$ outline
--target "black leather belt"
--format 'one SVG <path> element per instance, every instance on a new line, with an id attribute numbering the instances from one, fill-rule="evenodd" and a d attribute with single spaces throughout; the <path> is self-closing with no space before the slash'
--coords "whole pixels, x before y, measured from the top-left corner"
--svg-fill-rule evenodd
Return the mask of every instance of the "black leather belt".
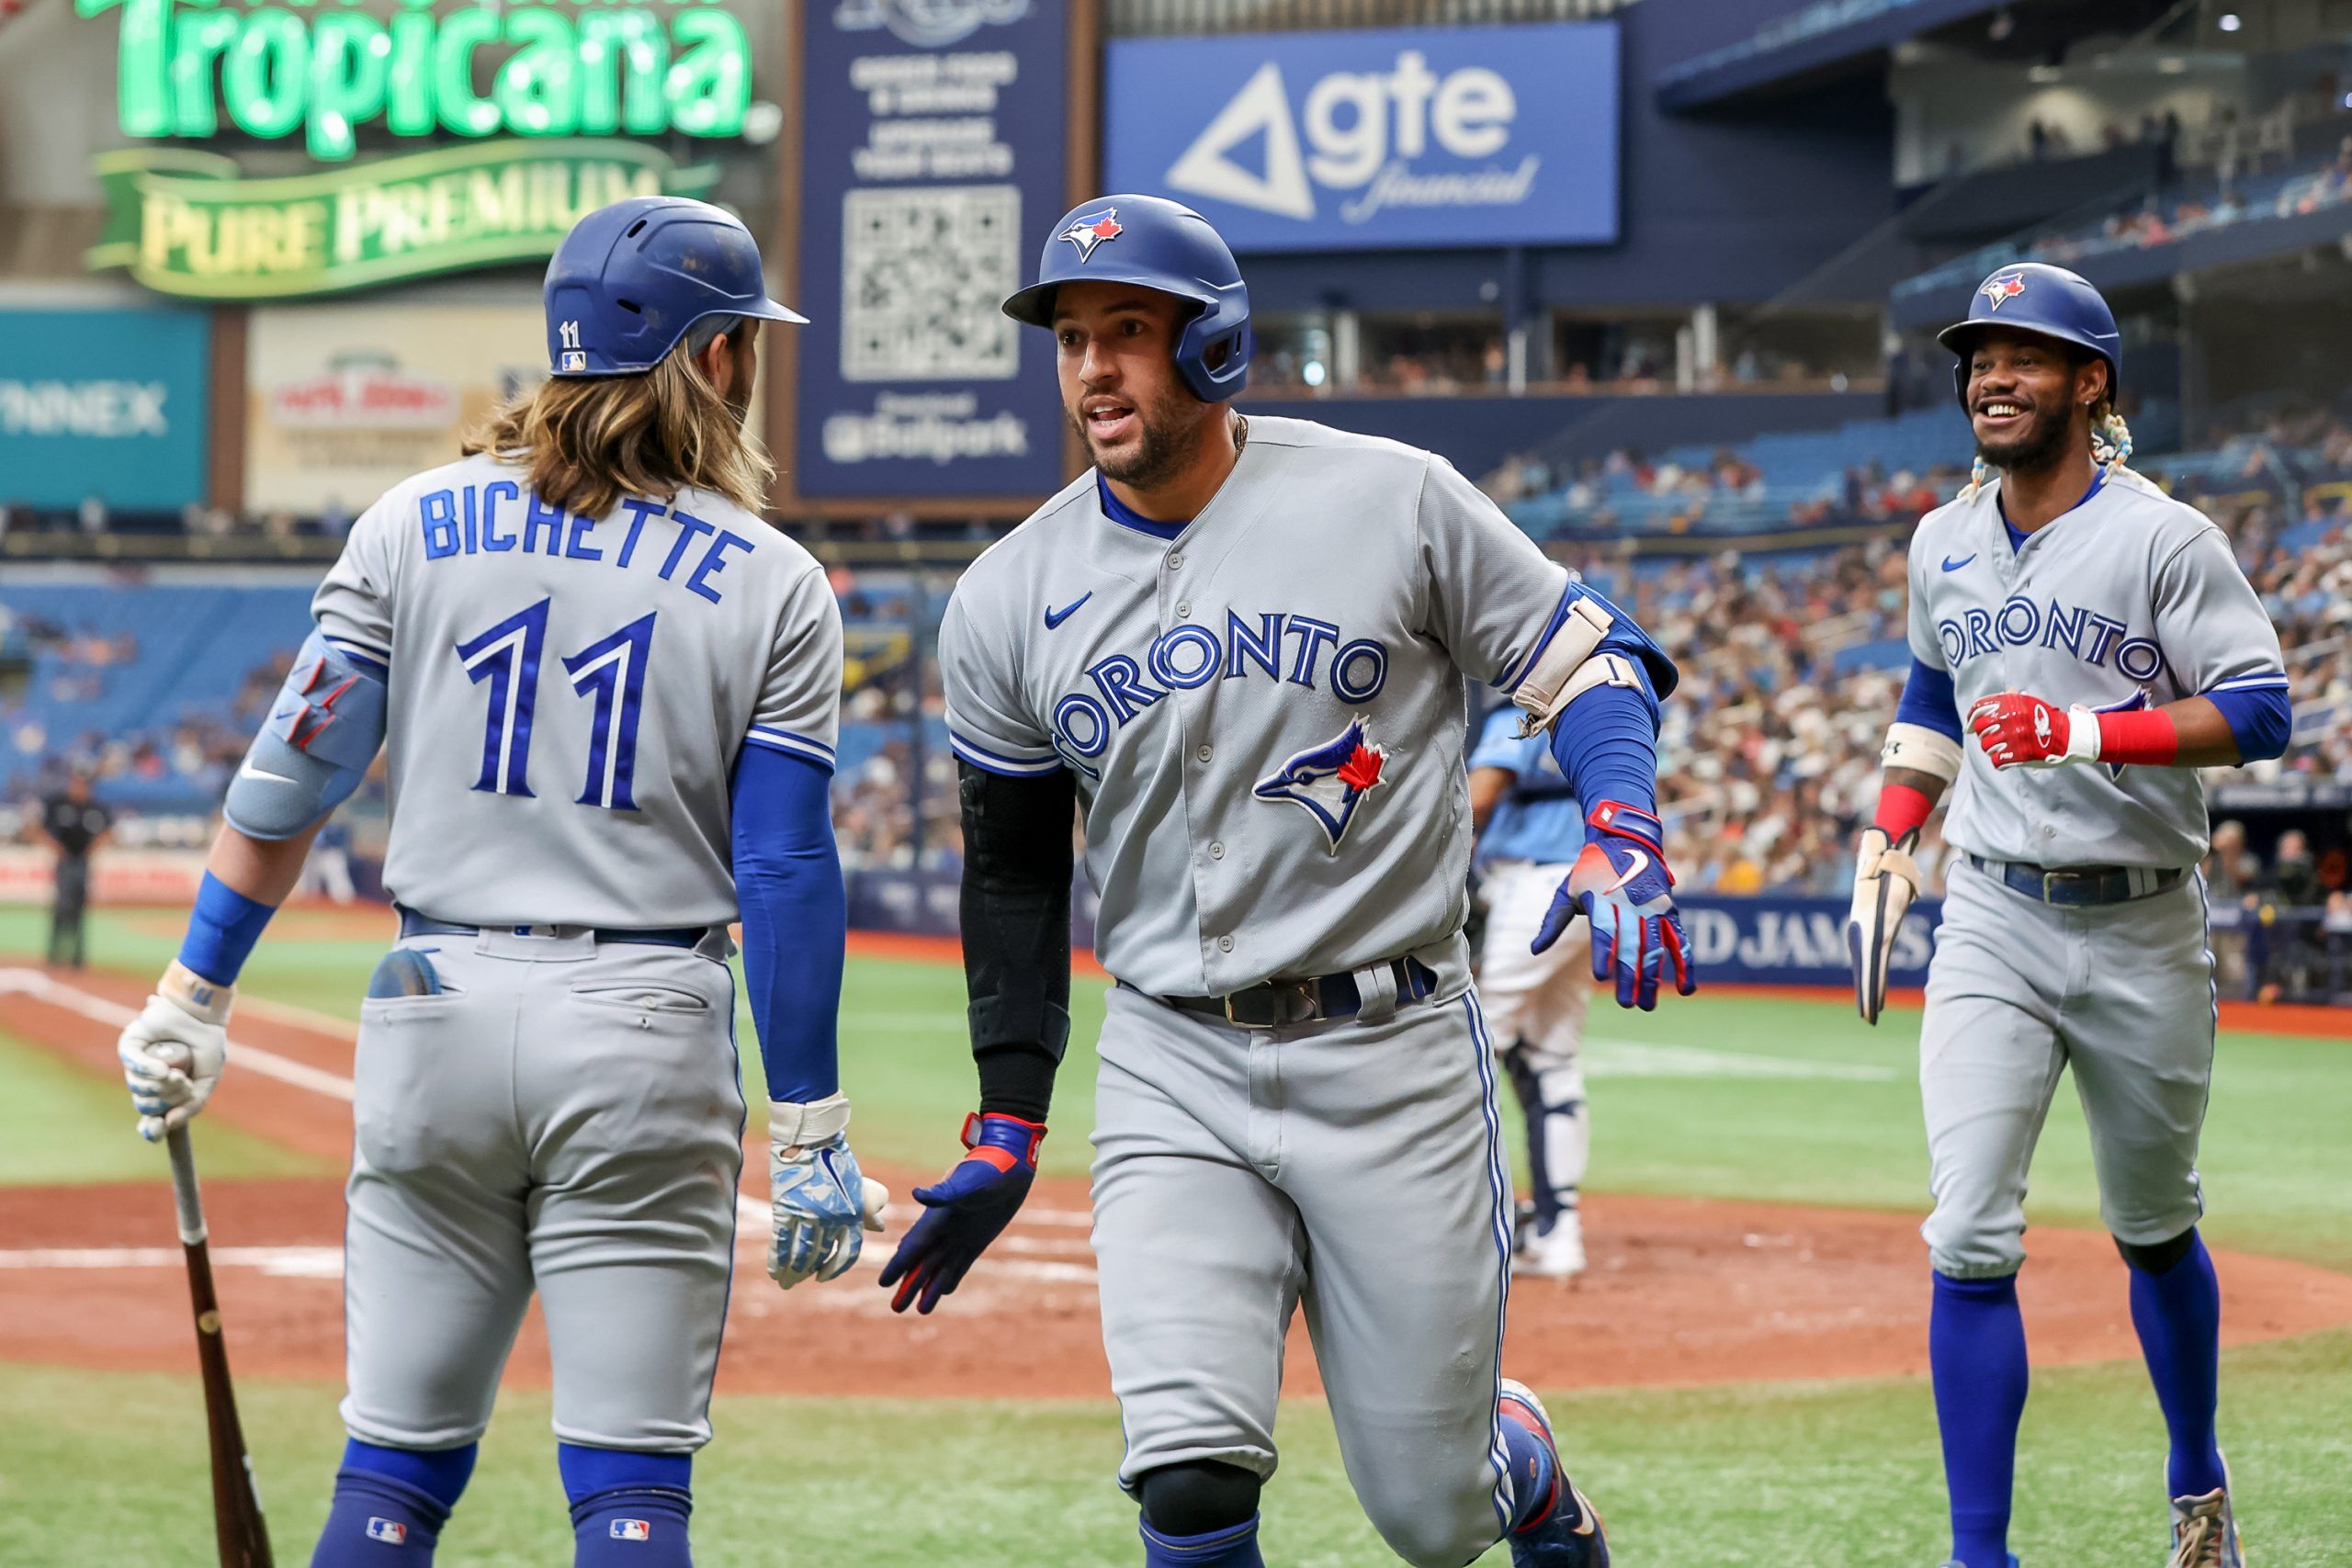
<path id="1" fill-rule="evenodd" d="M 2106 866 L 2048 868 L 2036 865 L 1989 860 L 1971 853 L 1967 857 L 1973 865 L 2020 894 L 2052 906 L 2095 906 L 2130 901 L 2165 892 L 2183 884 L 2188 874 L 2186 870 Z"/>
<path id="2" fill-rule="evenodd" d="M 590 934 L 599 943 L 628 943 L 694 949 L 702 943 L 709 929 L 697 927 L 648 930 L 593 929 Z M 396 907 L 400 919 L 400 938 L 433 935 L 472 936 L 480 933 L 480 926 L 437 920 L 403 907 Z M 526 935 L 535 928 L 527 924 L 512 928 L 517 935 Z"/>
<path id="3" fill-rule="evenodd" d="M 1155 998 L 1170 1006 L 1248 1029 L 1266 1029 L 1354 1016 L 1363 1009 L 1363 998 L 1352 972 L 1306 979 L 1269 981 L 1227 996 L 1167 996 Z M 1427 965 L 1410 957 L 1391 960 L 1386 966 L 1395 977 L 1398 1005 L 1427 998 L 1435 988 L 1438 975 Z"/>

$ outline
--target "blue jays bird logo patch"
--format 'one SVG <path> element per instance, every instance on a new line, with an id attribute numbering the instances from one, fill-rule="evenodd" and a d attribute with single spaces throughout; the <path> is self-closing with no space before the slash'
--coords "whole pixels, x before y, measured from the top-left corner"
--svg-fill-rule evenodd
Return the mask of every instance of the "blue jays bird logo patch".
<path id="1" fill-rule="evenodd" d="M 1382 784 L 1388 751 L 1370 741 L 1360 718 L 1334 739 L 1298 752 L 1253 787 L 1253 795 L 1261 800 L 1293 803 L 1309 813 L 1325 831 L 1334 852 L 1340 847 L 1366 793 Z"/>
<path id="2" fill-rule="evenodd" d="M 2011 274 L 1989 278 L 1979 290 L 1989 301 L 1988 309 L 1997 310 L 2002 304 L 2024 292 L 2027 285 L 2021 274 Z"/>
<path id="3" fill-rule="evenodd" d="M 1073 244 L 1080 252 L 1081 262 L 1090 260 L 1092 253 L 1100 244 L 1114 239 L 1125 231 L 1115 217 L 1115 207 L 1111 207 L 1099 213 L 1079 217 L 1056 237 Z"/>

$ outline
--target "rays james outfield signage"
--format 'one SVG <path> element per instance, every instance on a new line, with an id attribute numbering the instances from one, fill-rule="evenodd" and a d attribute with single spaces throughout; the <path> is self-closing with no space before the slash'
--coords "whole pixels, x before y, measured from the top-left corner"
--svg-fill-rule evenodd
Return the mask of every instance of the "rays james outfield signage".
<path id="1" fill-rule="evenodd" d="M 581 215 L 638 194 L 702 194 L 717 179 L 714 166 L 681 166 L 658 148 L 624 141 L 576 139 L 558 141 L 494 141 L 281 178 L 243 180 L 229 159 L 179 149 L 132 150 L 100 155 L 96 170 L 108 199 L 107 228 L 85 259 L 94 269 L 121 267 L 158 292 L 207 299 L 269 299 L 334 293 L 413 277 L 547 256 Z"/>

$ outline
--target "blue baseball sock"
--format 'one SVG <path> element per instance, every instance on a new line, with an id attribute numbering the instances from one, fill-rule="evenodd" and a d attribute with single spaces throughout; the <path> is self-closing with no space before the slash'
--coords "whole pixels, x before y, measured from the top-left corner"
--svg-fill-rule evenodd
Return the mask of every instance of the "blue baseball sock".
<path id="1" fill-rule="evenodd" d="M 2192 1233 L 2189 1251 L 2163 1274 L 2151 1274 L 2134 1266 L 2129 1270 L 2131 1314 L 2169 1432 L 2168 1485 L 2173 1497 L 2202 1495 L 2226 1484 L 2215 1435 L 2221 1298 L 2215 1269 L 2200 1236 Z"/>
<path id="2" fill-rule="evenodd" d="M 2007 1568 L 2007 1535 L 2011 1511 L 2016 1438 L 2030 1385 L 2027 1346 L 2014 1275 L 1995 1279 L 1958 1280 L 1936 1273 L 1929 1331 L 1931 1374 L 1951 1506 L 1954 1558 L 1968 1568 Z"/>
<path id="3" fill-rule="evenodd" d="M 1500 1425 L 1513 1483 L 1514 1513 L 1510 1526 L 1514 1532 L 1535 1524 L 1556 1495 L 1573 1510 L 1574 1503 L 1565 1488 L 1558 1485 L 1559 1469 L 1553 1449 L 1530 1430 L 1507 1418 Z"/>
<path id="4" fill-rule="evenodd" d="M 691 1454 L 638 1452 L 564 1443 L 558 1447 L 559 1466 L 570 1502 L 575 1534 L 574 1568 L 690 1568 Z"/>
<path id="5" fill-rule="evenodd" d="M 311 1560 L 312 1568 L 426 1568 L 433 1561 L 438 1535 L 465 1488 L 477 1459 L 477 1446 L 434 1451 L 394 1450 L 353 1439 L 348 1440 L 330 1513 Z"/>
<path id="6" fill-rule="evenodd" d="M 1167 1535 L 1154 1530 L 1148 1522 L 1139 1524 L 1147 1568 L 1265 1568 L 1257 1542 L 1259 1517 L 1254 1514 L 1242 1523 L 1211 1532 L 1188 1536 Z"/>

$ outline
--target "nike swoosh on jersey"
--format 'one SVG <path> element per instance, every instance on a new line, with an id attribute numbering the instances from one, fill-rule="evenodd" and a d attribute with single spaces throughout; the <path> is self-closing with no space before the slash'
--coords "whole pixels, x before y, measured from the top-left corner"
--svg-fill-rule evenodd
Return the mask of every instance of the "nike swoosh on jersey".
<path id="1" fill-rule="evenodd" d="M 1048 631 L 1055 629 L 1078 611 L 1092 596 L 1091 591 L 1057 612 L 1048 604 L 1044 613 L 1044 625 Z"/>
<path id="2" fill-rule="evenodd" d="M 1969 557 L 1955 560 L 1948 556 L 1941 560 L 1941 570 L 1946 572 L 1957 570 L 1972 563 L 1976 558 L 1976 553 L 1972 553 Z"/>
<path id="3" fill-rule="evenodd" d="M 293 778 L 257 768 L 249 759 L 240 765 L 238 776 L 271 782 L 293 784 L 299 782 Z"/>

